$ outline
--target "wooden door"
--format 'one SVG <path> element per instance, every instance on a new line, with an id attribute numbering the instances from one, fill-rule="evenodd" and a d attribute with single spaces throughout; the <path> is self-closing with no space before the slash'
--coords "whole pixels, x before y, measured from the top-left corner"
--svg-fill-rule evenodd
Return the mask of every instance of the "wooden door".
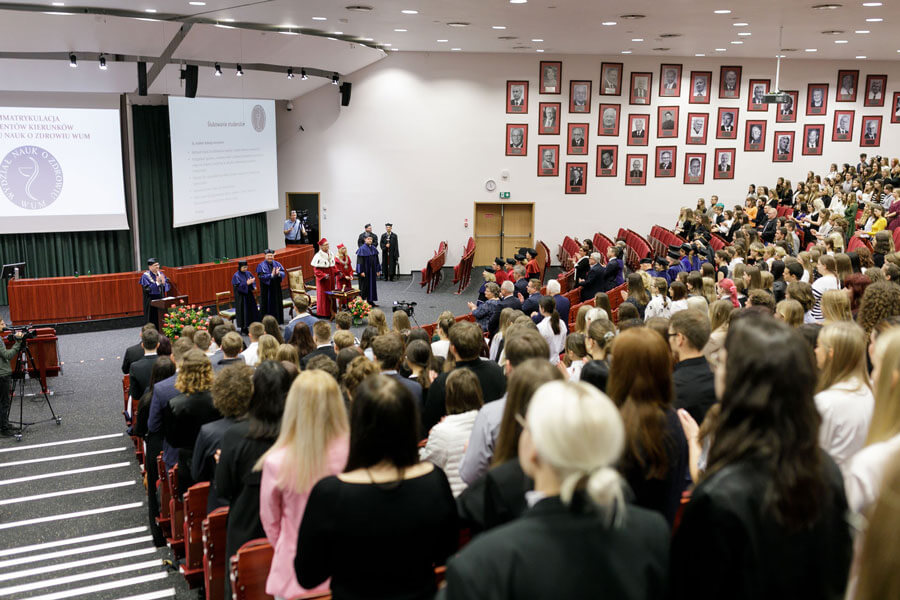
<path id="1" fill-rule="evenodd" d="M 503 205 L 496 203 L 476 203 L 475 208 L 474 231 L 474 237 L 476 244 L 476 250 L 474 260 L 474 266 L 484 266 L 492 264 L 495 257 L 502 255 L 503 209 Z"/>
<path id="2" fill-rule="evenodd" d="M 513 256 L 521 248 L 525 247 L 529 248 L 533 247 L 533 204 L 503 204 L 503 245 L 502 249 L 504 257 Z"/>

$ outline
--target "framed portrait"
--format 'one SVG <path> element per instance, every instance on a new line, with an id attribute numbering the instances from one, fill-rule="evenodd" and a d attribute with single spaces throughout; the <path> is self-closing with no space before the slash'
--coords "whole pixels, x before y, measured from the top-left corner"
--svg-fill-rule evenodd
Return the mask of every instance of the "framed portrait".
<path id="1" fill-rule="evenodd" d="M 793 162 L 794 142 L 795 131 L 775 131 L 773 137 L 773 162 Z"/>
<path id="2" fill-rule="evenodd" d="M 566 175 L 565 194 L 586 194 L 586 182 L 587 162 L 580 162 L 574 163 L 570 162 L 566 164 Z"/>
<path id="3" fill-rule="evenodd" d="M 706 144 L 709 113 L 689 113 L 687 119 L 687 126 L 686 143 L 691 145 Z"/>
<path id="4" fill-rule="evenodd" d="M 740 95 L 741 82 L 742 76 L 742 66 L 722 66 L 720 69 L 720 78 L 719 99 L 738 99 Z"/>
<path id="5" fill-rule="evenodd" d="M 771 81 L 768 79 L 750 79 L 749 84 L 748 111 L 754 111 L 763 112 L 767 111 L 769 105 L 764 102 L 763 96 L 769 92 Z"/>
<path id="6" fill-rule="evenodd" d="M 690 79 L 691 82 L 689 94 L 689 103 L 694 104 L 709 104 L 711 92 L 710 88 L 712 76 L 712 72 L 708 71 L 692 71 Z"/>
<path id="7" fill-rule="evenodd" d="M 569 123 L 567 126 L 567 154 L 574 155 L 587 155 L 589 127 L 589 123 Z"/>
<path id="8" fill-rule="evenodd" d="M 855 102 L 857 98 L 859 75 L 859 70 L 839 70 L 836 87 L 836 102 Z"/>
<path id="9" fill-rule="evenodd" d="M 626 169 L 627 169 L 625 185 L 646 185 L 647 175 L 646 171 L 648 154 L 626 154 Z"/>
<path id="10" fill-rule="evenodd" d="M 528 110 L 528 95 L 529 81 L 507 81 L 506 114 L 527 114 Z"/>
<path id="11" fill-rule="evenodd" d="M 855 115 L 855 111 L 851 110 L 836 110 L 834 114 L 834 118 L 832 140 L 834 142 L 851 142 Z"/>
<path id="12" fill-rule="evenodd" d="M 629 103 L 633 105 L 649 105 L 651 100 L 652 72 L 632 72 L 630 78 L 630 92 Z"/>
<path id="13" fill-rule="evenodd" d="M 894 92 L 891 107 L 891 116 L 890 123 L 900 123 L 900 92 Z"/>
<path id="14" fill-rule="evenodd" d="M 558 176 L 559 172 L 559 145 L 538 145 L 538 161 L 537 174 L 539 177 Z"/>
<path id="15" fill-rule="evenodd" d="M 527 142 L 528 124 L 506 124 L 506 156 L 527 156 Z"/>
<path id="16" fill-rule="evenodd" d="M 703 184 L 705 179 L 705 165 L 706 153 L 686 153 L 685 156 L 684 184 Z"/>
<path id="17" fill-rule="evenodd" d="M 591 111 L 591 92 L 592 82 L 589 80 L 574 80 L 570 82 L 570 90 L 569 113 L 582 113 L 589 114 Z"/>
<path id="18" fill-rule="evenodd" d="M 864 101 L 864 106 L 869 107 L 880 107 L 885 105 L 886 87 L 887 75 L 868 75 L 866 79 L 866 93 Z"/>
<path id="19" fill-rule="evenodd" d="M 718 107 L 716 130 L 716 139 L 736 139 L 739 110 L 738 107 Z"/>
<path id="20" fill-rule="evenodd" d="M 810 116 L 815 115 L 825 115 L 827 110 L 828 84 L 824 83 L 812 83 L 808 85 L 806 115 Z"/>
<path id="21" fill-rule="evenodd" d="M 627 144 L 630 146 L 644 146 L 648 145 L 648 140 L 649 134 L 648 129 L 650 118 L 650 114 L 630 114 L 628 117 L 628 133 Z"/>
<path id="22" fill-rule="evenodd" d="M 658 106 L 657 134 L 657 138 L 665 139 L 666 138 L 677 138 L 679 134 L 679 116 L 680 106 Z"/>
<path id="23" fill-rule="evenodd" d="M 734 179 L 736 148 L 717 148 L 714 152 L 714 158 L 715 164 L 713 174 L 713 180 L 728 179 Z"/>
<path id="24" fill-rule="evenodd" d="M 861 128 L 860 147 L 876 147 L 880 146 L 882 120 L 882 116 L 863 116 L 861 119 Z"/>
<path id="25" fill-rule="evenodd" d="M 745 122 L 745 137 L 744 152 L 761 152 L 765 150 L 765 141 L 766 137 L 767 121 L 763 120 L 749 120 Z"/>
<path id="26" fill-rule="evenodd" d="M 818 156 L 822 154 L 824 133 L 824 124 L 815 125 L 811 124 L 804 125 L 803 132 L 801 155 Z"/>
<path id="27" fill-rule="evenodd" d="M 676 177 L 676 146 L 661 146 L 656 148 L 655 163 L 655 178 Z"/>
<path id="28" fill-rule="evenodd" d="M 620 119 L 621 104 L 600 104 L 599 112 L 598 133 L 599 136 L 618 136 Z"/>
<path id="29" fill-rule="evenodd" d="M 617 169 L 618 145 L 598 145 L 596 154 L 597 158 L 596 173 L 596 177 L 617 177 Z"/>
<path id="30" fill-rule="evenodd" d="M 787 103 L 776 105 L 776 123 L 791 123 L 796 122 L 797 116 L 797 108 L 799 95 L 799 91 L 796 90 L 792 91 L 783 91 L 790 99 Z"/>
<path id="31" fill-rule="evenodd" d="M 562 63 L 557 61 L 540 61 L 539 88 L 539 94 L 561 94 L 562 68 Z"/>
<path id="32" fill-rule="evenodd" d="M 660 68 L 659 97 L 680 97 L 681 93 L 681 86 L 682 64 L 662 64 Z"/>
<path id="33" fill-rule="evenodd" d="M 617 96 L 622 93 L 623 63 L 603 62 L 601 66 L 600 96 Z"/>
<path id="34" fill-rule="evenodd" d="M 538 135 L 554 135 L 560 133 L 560 123 L 561 103 L 557 102 L 541 102 L 539 105 L 539 124 Z"/>

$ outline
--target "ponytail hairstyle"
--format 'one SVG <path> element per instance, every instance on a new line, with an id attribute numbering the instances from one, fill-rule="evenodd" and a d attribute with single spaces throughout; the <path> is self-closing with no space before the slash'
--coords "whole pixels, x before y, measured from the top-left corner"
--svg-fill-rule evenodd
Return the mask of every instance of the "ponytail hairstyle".
<path id="1" fill-rule="evenodd" d="M 576 491 L 582 489 L 598 508 L 606 525 L 615 526 L 622 522 L 625 510 L 621 476 L 613 465 L 620 459 L 625 443 L 625 431 L 619 411 L 607 396 L 589 384 L 557 381 L 543 384 L 533 395 L 527 411 L 527 427 L 532 445 L 539 459 L 556 473 L 561 482 L 560 499 L 566 505 L 570 504 Z"/>
<path id="2" fill-rule="evenodd" d="M 556 308 L 555 298 L 548 296 L 544 296 L 539 303 L 540 309 L 549 314 L 551 326 L 554 335 L 558 335 L 560 332 L 560 316 Z"/>
<path id="3" fill-rule="evenodd" d="M 738 295 L 736 287 L 733 281 L 729 278 L 725 278 L 718 282 L 718 285 L 722 290 L 727 292 L 734 308 L 739 308 L 740 304 L 738 300 Z"/>

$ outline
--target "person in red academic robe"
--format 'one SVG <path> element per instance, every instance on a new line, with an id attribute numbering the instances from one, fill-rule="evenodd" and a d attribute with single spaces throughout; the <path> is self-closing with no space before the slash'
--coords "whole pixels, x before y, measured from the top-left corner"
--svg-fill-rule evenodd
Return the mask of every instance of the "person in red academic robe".
<path id="1" fill-rule="evenodd" d="M 537 250 L 530 248 L 524 250 L 527 258 L 526 269 L 526 277 L 529 279 L 536 278 L 540 278 L 540 270 L 537 263 Z"/>
<path id="2" fill-rule="evenodd" d="M 494 265 L 496 282 L 499 287 L 502 283 L 508 280 L 507 274 L 504 268 L 505 264 L 504 259 L 497 257 L 499 258 L 495 258 Z"/>
<path id="3" fill-rule="evenodd" d="M 335 269 L 335 261 L 334 256 L 330 253 L 328 240 L 323 238 L 318 242 L 319 250 L 314 256 L 311 261 L 311 266 L 313 267 L 316 280 L 316 290 L 317 298 L 316 311 L 319 317 L 326 318 L 331 317 L 331 305 L 332 297 L 326 293 L 335 289 L 336 276 Z"/>
<path id="4" fill-rule="evenodd" d="M 346 291 L 352 289 L 352 282 L 354 275 L 354 267 L 352 261 L 344 244 L 337 245 L 338 253 L 335 257 L 335 271 L 336 275 L 335 290 Z"/>

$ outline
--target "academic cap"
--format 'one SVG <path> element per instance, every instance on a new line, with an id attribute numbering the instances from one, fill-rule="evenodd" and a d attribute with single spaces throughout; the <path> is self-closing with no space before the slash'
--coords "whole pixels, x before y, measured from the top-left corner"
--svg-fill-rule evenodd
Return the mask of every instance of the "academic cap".
<path id="1" fill-rule="evenodd" d="M 521 261 L 525 259 L 525 255 L 520 253 L 515 255 L 515 258 L 517 261 Z"/>
<path id="2" fill-rule="evenodd" d="M 318 241 L 318 245 L 321 246 L 328 243 L 327 239 L 323 237 L 323 238 Z"/>
<path id="3" fill-rule="evenodd" d="M 392 223 L 385 223 L 386 228 L 387 227 L 391 227 L 393 226 Z"/>
<path id="4" fill-rule="evenodd" d="M 275 251 L 271 249 L 266 249 L 264 252 L 264 254 L 275 254 Z"/>
<path id="5" fill-rule="evenodd" d="M 506 263 L 510 265 L 514 265 L 516 264 L 516 260 L 513 258 L 507 258 L 506 261 Z"/>
<path id="6" fill-rule="evenodd" d="M 238 263 L 239 270 L 242 267 L 248 266 L 248 262 L 245 260 L 239 260 Z"/>
<path id="7" fill-rule="evenodd" d="M 679 252 L 683 246 L 675 244 L 677 245 L 669 245 L 668 248 L 669 252 Z"/>
<path id="8" fill-rule="evenodd" d="M 496 257 L 494 260 L 494 264 L 501 266 L 503 266 L 505 263 L 504 259 L 500 257 Z"/>
<path id="9" fill-rule="evenodd" d="M 652 264 L 652 259 L 648 258 L 642 258 L 644 259 L 640 259 L 640 264 Z"/>
<path id="10" fill-rule="evenodd" d="M 684 251 L 686 252 L 690 252 L 691 250 L 692 249 L 690 244 L 686 243 L 683 243 L 680 248 Z"/>
<path id="11" fill-rule="evenodd" d="M 661 265 L 665 266 L 668 264 L 665 257 L 661 255 L 659 256 L 658 256 L 654 259 L 655 263 Z"/>
<path id="12" fill-rule="evenodd" d="M 147 266 L 151 266 L 159 263 L 159 260 L 155 258 L 149 258 L 147 261 Z"/>
<path id="13" fill-rule="evenodd" d="M 680 258 L 680 253 L 676 250 L 672 250 L 670 249 L 667 254 L 668 257 L 676 259 Z"/>
<path id="14" fill-rule="evenodd" d="M 484 271 L 491 273 L 495 273 L 496 271 L 493 266 L 488 266 L 484 268 Z"/>
<path id="15" fill-rule="evenodd" d="M 367 228 L 371 227 L 371 223 L 368 223 L 364 225 L 364 229 Z"/>

